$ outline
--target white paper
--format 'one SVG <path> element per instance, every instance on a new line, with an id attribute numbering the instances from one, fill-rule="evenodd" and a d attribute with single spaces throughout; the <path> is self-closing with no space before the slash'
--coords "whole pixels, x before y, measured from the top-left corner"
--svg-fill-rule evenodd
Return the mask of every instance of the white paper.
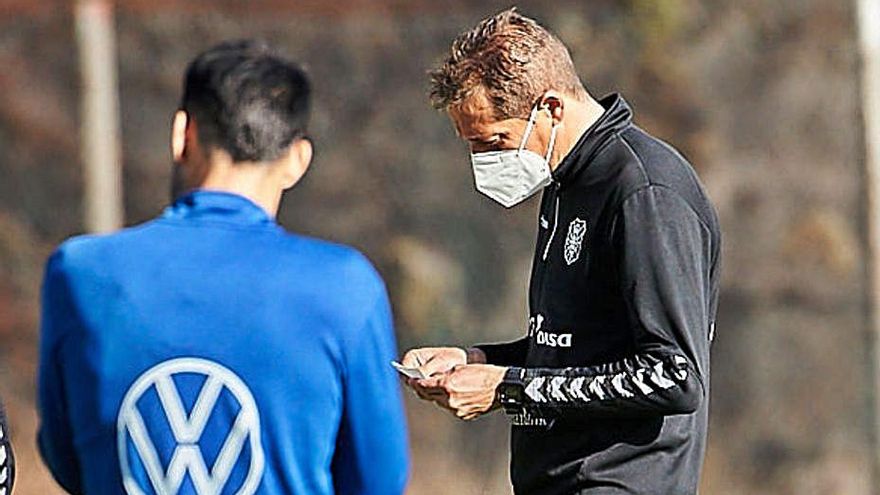
<path id="1" fill-rule="evenodd" d="M 420 379 L 424 379 L 425 377 L 421 371 L 417 368 L 412 368 L 406 367 L 396 361 L 392 361 L 391 364 L 399 373 L 410 378 Z"/>

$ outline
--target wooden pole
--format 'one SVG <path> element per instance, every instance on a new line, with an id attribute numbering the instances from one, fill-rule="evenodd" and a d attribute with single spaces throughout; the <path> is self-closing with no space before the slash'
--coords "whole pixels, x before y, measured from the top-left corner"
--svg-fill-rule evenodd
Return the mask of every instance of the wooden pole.
<path id="1" fill-rule="evenodd" d="M 91 232 L 108 232 L 120 228 L 123 223 L 121 160 L 116 52 L 112 4 L 106 0 L 77 0 L 75 8 L 76 37 L 78 45 L 82 87 L 81 114 L 81 157 L 84 174 L 84 221 L 86 229 Z"/>
<path id="2" fill-rule="evenodd" d="M 868 303 L 870 315 L 872 378 L 871 388 L 873 395 L 872 428 L 872 469 L 875 487 L 880 483 L 878 476 L 880 472 L 880 0 L 857 0 L 857 20 L 861 53 L 861 81 L 862 111 L 864 131 L 864 176 L 866 180 L 865 189 L 867 204 L 867 264 L 869 268 L 868 279 Z"/>

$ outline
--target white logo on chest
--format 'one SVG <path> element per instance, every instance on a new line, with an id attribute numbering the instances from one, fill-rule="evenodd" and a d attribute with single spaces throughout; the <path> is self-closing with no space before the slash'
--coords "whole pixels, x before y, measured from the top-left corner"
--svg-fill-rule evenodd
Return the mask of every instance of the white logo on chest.
<path id="1" fill-rule="evenodd" d="M 579 218 L 575 218 L 569 225 L 564 247 L 564 258 L 567 264 L 570 265 L 577 261 L 581 252 L 582 244 L 586 234 L 587 229 L 587 225 L 585 221 Z"/>
<path id="2" fill-rule="evenodd" d="M 200 495 L 218 495 L 222 493 L 250 495 L 257 491 L 262 477 L 265 462 L 260 437 L 259 412 L 251 392 L 242 380 L 230 370 L 214 362 L 196 358 L 177 358 L 156 365 L 139 377 L 127 392 L 119 412 L 118 423 L 118 447 L 124 486 L 128 495 L 174 495 L 180 492 L 187 474 L 196 493 Z M 225 437 L 210 467 L 206 461 L 201 442 L 203 431 L 212 427 Z M 204 383 L 194 397 L 184 397 L 193 393 L 183 393 L 173 377 L 186 375 L 204 378 Z M 245 467 L 243 462 L 247 462 L 246 474 L 236 487 L 226 487 L 236 466 Z M 228 402 L 236 403 L 238 411 L 225 422 L 221 410 L 230 405 L 221 405 L 224 391 Z M 160 409 L 168 425 L 163 428 L 155 413 L 145 418 L 141 410 L 150 406 Z M 184 405 L 185 398 L 195 403 L 188 414 Z M 209 421 L 216 412 L 216 422 L 209 428 Z"/>
<path id="3" fill-rule="evenodd" d="M 561 334 L 546 331 L 543 329 L 544 319 L 543 315 L 539 314 L 529 319 L 529 336 L 535 338 L 537 344 L 552 347 L 572 347 L 572 333 L 566 333 Z"/>

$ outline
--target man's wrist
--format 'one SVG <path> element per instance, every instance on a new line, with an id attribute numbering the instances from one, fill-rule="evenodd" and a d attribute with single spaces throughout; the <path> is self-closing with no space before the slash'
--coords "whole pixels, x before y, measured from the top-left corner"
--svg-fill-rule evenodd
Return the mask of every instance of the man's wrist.
<path id="1" fill-rule="evenodd" d="M 465 349 L 466 354 L 467 364 L 488 364 L 487 361 L 486 354 L 481 349 L 474 347 L 469 348 Z"/>
<path id="2" fill-rule="evenodd" d="M 496 389 L 496 399 L 500 404 L 508 415 L 515 415 L 522 412 L 525 399 L 524 380 L 524 369 L 517 367 L 508 367 L 501 382 Z"/>

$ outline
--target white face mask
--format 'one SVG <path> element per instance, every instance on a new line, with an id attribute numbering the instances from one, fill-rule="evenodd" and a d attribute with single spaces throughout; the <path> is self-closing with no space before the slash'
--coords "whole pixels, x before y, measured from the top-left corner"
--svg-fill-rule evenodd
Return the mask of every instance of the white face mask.
<path id="1" fill-rule="evenodd" d="M 549 162 L 556 138 L 557 126 L 556 121 L 552 125 L 546 156 L 542 157 L 536 153 L 525 148 L 530 134 L 534 127 L 538 112 L 537 106 L 532 109 L 524 135 L 518 149 L 471 153 L 471 160 L 476 188 L 480 192 L 507 208 L 517 205 L 551 183 L 552 179 Z"/>

